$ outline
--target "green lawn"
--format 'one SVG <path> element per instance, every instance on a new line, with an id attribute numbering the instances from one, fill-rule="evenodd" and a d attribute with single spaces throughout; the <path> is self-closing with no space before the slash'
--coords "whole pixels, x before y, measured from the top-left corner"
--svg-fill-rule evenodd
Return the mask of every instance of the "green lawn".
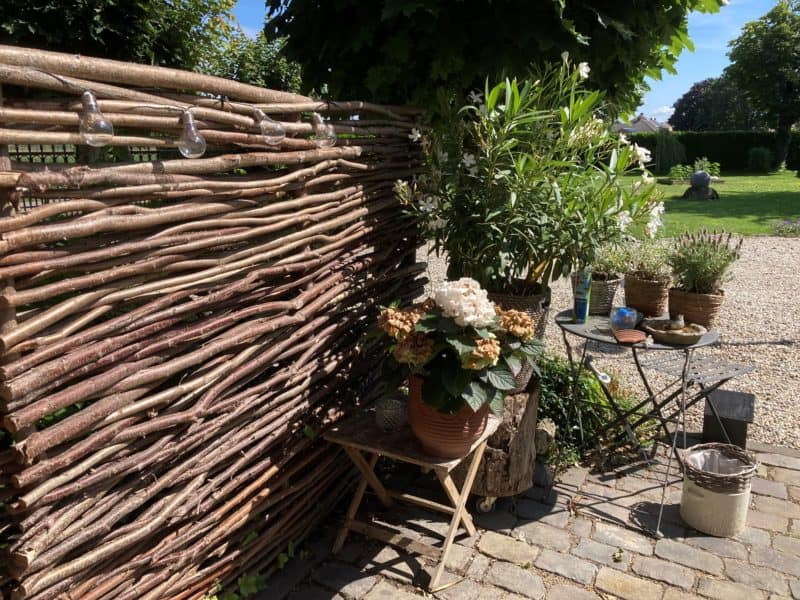
<path id="1" fill-rule="evenodd" d="M 761 176 L 745 175 L 723 175 L 724 183 L 712 185 L 720 193 L 720 199 L 712 201 L 682 200 L 681 196 L 689 185 L 657 185 L 664 195 L 665 209 L 663 235 L 672 236 L 685 231 L 693 231 L 702 227 L 721 229 L 747 235 L 772 234 L 771 224 L 775 221 L 800 217 L 800 179 L 793 170 L 787 172 Z"/>

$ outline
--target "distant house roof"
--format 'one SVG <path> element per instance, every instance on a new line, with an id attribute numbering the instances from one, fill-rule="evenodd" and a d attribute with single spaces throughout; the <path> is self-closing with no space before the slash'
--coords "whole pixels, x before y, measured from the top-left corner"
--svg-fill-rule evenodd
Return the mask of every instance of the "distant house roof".
<path id="1" fill-rule="evenodd" d="M 644 114 L 640 114 L 629 123 L 617 121 L 614 126 L 615 131 L 626 133 L 649 133 L 656 132 L 660 129 L 665 128 L 671 128 L 666 124 L 662 124 L 645 116 Z"/>

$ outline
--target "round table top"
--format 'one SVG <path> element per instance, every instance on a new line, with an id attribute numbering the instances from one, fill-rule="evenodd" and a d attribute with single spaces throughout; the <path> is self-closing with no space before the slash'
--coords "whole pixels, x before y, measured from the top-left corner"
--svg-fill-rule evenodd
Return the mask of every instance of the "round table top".
<path id="1" fill-rule="evenodd" d="M 577 336 L 594 341 L 626 347 L 632 346 L 638 348 L 644 348 L 658 350 L 694 349 L 712 345 L 719 340 L 719 334 L 717 330 L 709 330 L 697 343 L 690 345 L 673 345 L 653 342 L 647 345 L 643 342 L 631 345 L 618 343 L 611 330 L 608 316 L 601 316 L 590 315 L 585 323 L 573 323 L 573 310 L 568 309 L 558 313 L 555 318 L 556 324 L 563 330 Z"/>

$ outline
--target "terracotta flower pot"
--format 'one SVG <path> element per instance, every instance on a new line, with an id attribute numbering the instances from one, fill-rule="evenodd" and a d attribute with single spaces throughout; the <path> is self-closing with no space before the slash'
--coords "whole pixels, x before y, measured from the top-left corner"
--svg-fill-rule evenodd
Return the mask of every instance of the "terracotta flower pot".
<path id="1" fill-rule="evenodd" d="M 709 329 L 713 327 L 724 301 L 724 291 L 720 289 L 718 294 L 703 294 L 686 292 L 672 287 L 669 291 L 669 309 L 670 317 L 674 319 L 679 315 L 683 315 L 685 322 L 701 325 Z"/>
<path id="2" fill-rule="evenodd" d="M 417 376 L 410 376 L 409 384 L 408 420 L 412 430 L 420 442 L 424 451 L 432 456 L 444 458 L 460 458 L 466 455 L 472 445 L 485 431 L 489 407 L 485 405 L 475 413 L 466 405 L 459 412 L 452 414 L 441 413 L 424 402 L 422 394 L 423 379 Z"/>
<path id="3" fill-rule="evenodd" d="M 669 281 L 646 280 L 637 278 L 631 275 L 626 275 L 624 281 L 625 305 L 635 309 L 649 317 L 660 317 L 666 313 L 669 300 Z"/>

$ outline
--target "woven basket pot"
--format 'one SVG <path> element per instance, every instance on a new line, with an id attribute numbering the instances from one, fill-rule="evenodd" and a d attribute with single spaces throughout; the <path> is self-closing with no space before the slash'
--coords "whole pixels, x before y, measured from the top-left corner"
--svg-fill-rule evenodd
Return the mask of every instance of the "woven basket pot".
<path id="1" fill-rule="evenodd" d="M 476 412 L 472 411 L 470 407 L 465 405 L 459 412 L 452 414 L 441 413 L 425 403 L 422 398 L 423 379 L 417 376 L 410 376 L 409 381 L 408 418 L 411 429 L 421 444 L 423 451 L 432 456 L 443 458 L 462 458 L 468 453 L 472 445 L 484 432 L 487 421 L 489 408 L 487 403 Z"/>
<path id="2" fill-rule="evenodd" d="M 534 324 L 535 337 L 541 341 L 544 337 L 549 313 L 550 301 L 550 290 L 524 295 L 493 293 L 488 293 L 488 297 L 491 301 L 505 310 L 516 310 L 524 312 L 530 316 Z M 510 394 L 520 393 L 526 389 L 533 373 L 533 363 L 527 364 L 515 376 L 515 388 L 509 391 Z M 523 288 L 525 283 L 520 279 L 519 284 Z"/>
<path id="3" fill-rule="evenodd" d="M 686 323 L 693 323 L 701 325 L 709 329 L 712 328 L 721 309 L 724 299 L 724 291 L 720 289 L 718 294 L 703 294 L 686 292 L 672 287 L 669 291 L 669 314 L 673 319 L 682 314 Z"/>
<path id="4" fill-rule="evenodd" d="M 603 315 L 608 316 L 612 308 L 616 292 L 621 281 L 621 278 L 606 280 L 592 280 L 589 310 L 589 315 Z M 571 276 L 572 289 L 574 294 L 576 284 L 576 273 Z"/>
<path id="5" fill-rule="evenodd" d="M 663 315 L 667 312 L 669 297 L 669 281 L 665 282 L 641 279 L 627 274 L 624 281 L 625 305 L 629 307 L 634 308 L 646 316 L 653 317 L 659 317 Z"/>

